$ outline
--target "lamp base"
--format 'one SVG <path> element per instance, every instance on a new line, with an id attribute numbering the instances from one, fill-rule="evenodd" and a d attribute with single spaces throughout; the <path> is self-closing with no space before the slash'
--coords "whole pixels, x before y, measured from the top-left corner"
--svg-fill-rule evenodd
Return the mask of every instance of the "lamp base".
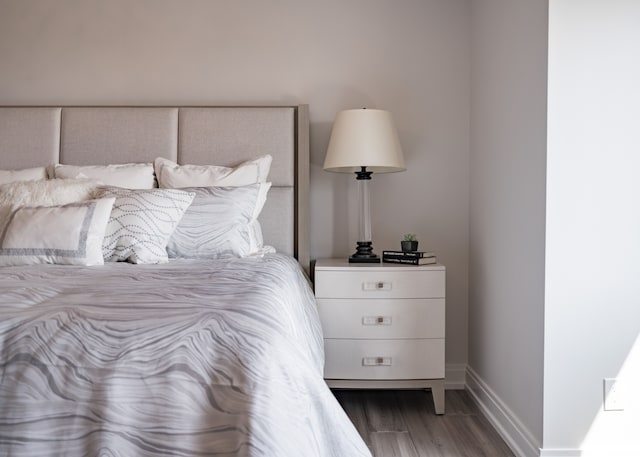
<path id="1" fill-rule="evenodd" d="M 349 257 L 349 263 L 380 263 L 380 259 L 374 252 L 373 254 L 372 242 L 368 241 L 364 242 L 358 241 L 357 244 L 356 252 Z"/>

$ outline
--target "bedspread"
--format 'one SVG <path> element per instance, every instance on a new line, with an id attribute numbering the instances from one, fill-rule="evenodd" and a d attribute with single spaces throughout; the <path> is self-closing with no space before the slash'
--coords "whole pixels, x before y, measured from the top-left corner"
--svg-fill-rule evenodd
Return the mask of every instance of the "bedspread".
<path id="1" fill-rule="evenodd" d="M 295 457 L 366 456 L 370 453 L 322 379 L 323 352 L 321 331 L 311 290 L 294 258 L 272 253 L 260 258 L 207 261 L 175 261 L 162 265 L 131 265 L 122 263 L 91 267 L 49 265 L 0 268 L 0 455 L 23 456 L 141 456 L 162 455 L 195 456 L 207 455 Z"/>

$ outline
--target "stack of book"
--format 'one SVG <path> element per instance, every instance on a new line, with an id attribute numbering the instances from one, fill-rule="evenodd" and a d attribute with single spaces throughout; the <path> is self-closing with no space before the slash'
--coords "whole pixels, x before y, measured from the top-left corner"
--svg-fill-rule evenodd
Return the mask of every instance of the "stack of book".
<path id="1" fill-rule="evenodd" d="M 383 262 L 398 263 L 413 265 L 425 265 L 437 263 L 435 253 L 431 252 L 415 251 L 383 251 Z"/>

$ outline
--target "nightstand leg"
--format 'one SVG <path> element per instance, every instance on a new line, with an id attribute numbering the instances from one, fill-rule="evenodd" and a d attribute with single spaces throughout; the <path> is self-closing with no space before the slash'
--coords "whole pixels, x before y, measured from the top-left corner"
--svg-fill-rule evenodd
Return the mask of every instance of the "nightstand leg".
<path id="1" fill-rule="evenodd" d="M 444 380 L 440 380 L 436 381 L 432 381 L 431 390 L 433 398 L 435 412 L 437 415 L 441 415 L 445 414 L 445 395 Z"/>

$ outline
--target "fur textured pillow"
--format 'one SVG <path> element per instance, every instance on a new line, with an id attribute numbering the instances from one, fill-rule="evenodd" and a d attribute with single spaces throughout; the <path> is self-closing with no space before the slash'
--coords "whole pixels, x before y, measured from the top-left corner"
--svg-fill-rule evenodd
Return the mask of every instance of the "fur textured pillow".
<path id="1" fill-rule="evenodd" d="M 101 185 L 98 181 L 90 179 L 53 179 L 49 180 L 29 181 L 18 181 L 0 185 L 0 206 L 53 206 L 66 204 L 91 199 L 97 188 Z"/>
<path id="2" fill-rule="evenodd" d="M 27 181 L 18 181 L 0 185 L 0 231 L 4 228 L 8 216 L 13 209 L 24 206 L 41 206 L 45 207 L 63 205 L 93 199 L 97 189 L 101 184 L 97 181 L 89 179 L 53 179 L 51 180 Z"/>
<path id="3" fill-rule="evenodd" d="M 33 168 L 17 170 L 0 170 L 0 184 L 4 184 L 13 182 L 18 181 L 27 181 L 40 180 L 47 179 L 47 172 L 45 167 L 36 167 L 38 168 Z"/>

